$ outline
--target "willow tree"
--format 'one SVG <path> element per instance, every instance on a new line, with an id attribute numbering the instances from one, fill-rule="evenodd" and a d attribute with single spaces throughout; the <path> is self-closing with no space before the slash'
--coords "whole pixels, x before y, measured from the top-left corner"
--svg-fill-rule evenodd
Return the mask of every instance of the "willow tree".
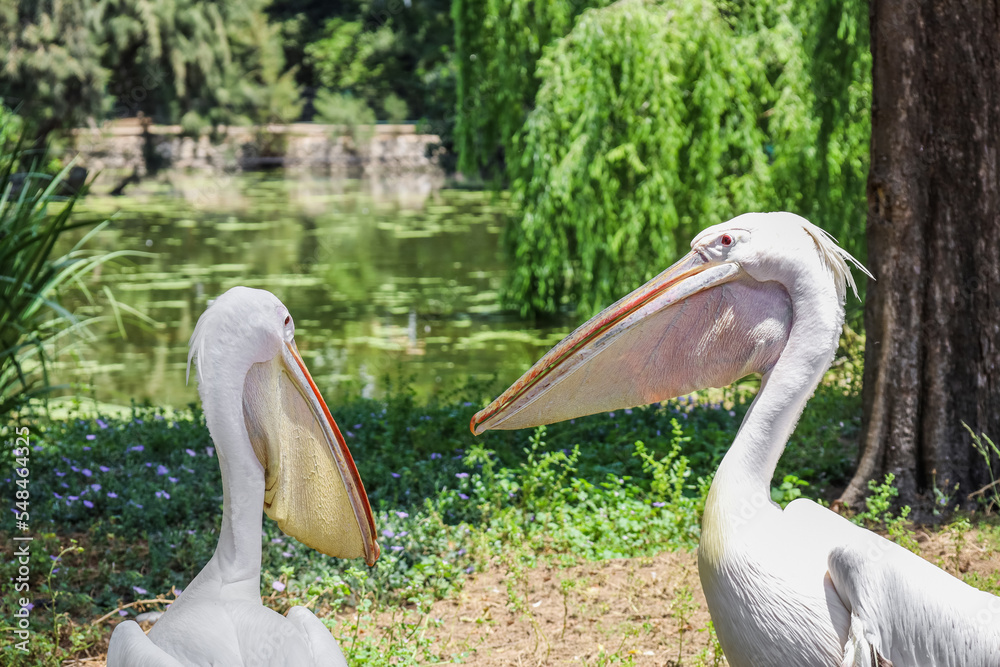
<path id="1" fill-rule="evenodd" d="M 544 2 L 533 0 L 453 0 L 451 12 L 455 31 L 457 116 L 454 141 L 459 158 L 458 167 L 462 172 L 494 176 L 503 174 L 504 155 L 510 152 L 514 135 L 520 130 L 527 113 L 533 106 L 539 83 L 535 75 L 536 65 L 545 47 L 571 29 L 576 16 L 586 8 L 608 5 L 612 0 L 551 0 Z"/>
<path id="2" fill-rule="evenodd" d="M 534 71 L 541 85 L 522 127 L 508 139 L 507 171 L 516 207 L 504 240 L 513 267 L 503 293 L 505 305 L 525 313 L 553 313 L 569 303 L 586 316 L 665 267 L 698 230 L 749 210 L 791 210 L 802 214 L 839 236 L 851 251 L 863 256 L 864 179 L 867 173 L 869 71 L 864 9 L 858 0 L 826 0 L 816 3 L 781 0 L 751 2 L 626 0 L 580 13 L 572 30 L 549 46 Z M 483 107 L 483 123 L 496 130 L 501 120 Z"/>
<path id="3" fill-rule="evenodd" d="M 608 7 L 583 13 L 572 31 L 549 50 L 537 67 L 542 85 L 522 131 L 515 135 L 508 164 L 517 216 L 505 233 L 509 255 L 516 259 L 504 293 L 505 303 L 524 312 L 556 312 L 568 295 L 580 314 L 587 315 L 659 272 L 699 228 L 722 221 L 739 212 L 764 208 L 776 197 L 769 180 L 767 137 L 761 128 L 758 83 L 768 80 L 764 61 L 742 50 L 743 45 L 711 2 L 660 2 L 623 0 Z"/>

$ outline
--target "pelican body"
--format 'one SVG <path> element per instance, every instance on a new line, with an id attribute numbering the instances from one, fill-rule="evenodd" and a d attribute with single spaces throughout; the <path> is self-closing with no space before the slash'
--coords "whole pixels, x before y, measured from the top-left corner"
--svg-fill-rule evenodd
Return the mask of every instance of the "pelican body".
<path id="1" fill-rule="evenodd" d="M 804 498 L 782 509 L 770 500 L 770 484 L 779 458 L 806 403 L 833 360 L 842 327 L 847 284 L 858 294 L 847 261 L 865 270 L 821 229 L 792 213 L 746 214 L 705 230 L 694 239 L 691 252 L 666 271 L 591 319 L 550 351 L 501 396 L 471 419 L 472 432 L 530 427 L 599 412 L 661 401 L 703 388 L 725 386 L 750 373 L 761 373 L 762 385 L 715 476 L 706 501 L 698 559 L 700 576 L 718 638 L 732 667 L 1000 667 L 1000 599 L 975 589 L 899 546 Z"/>
<path id="2" fill-rule="evenodd" d="M 146 635 L 133 620 L 117 625 L 109 646 L 108 667 L 245 666 L 328 666 L 347 664 L 330 631 L 306 607 L 294 607 L 284 616 L 261 605 L 260 586 L 262 509 L 268 513 L 285 533 L 326 554 L 346 558 L 363 557 L 371 566 L 380 554 L 368 499 L 345 441 L 300 356 L 294 341 L 294 322 L 284 305 L 269 292 L 236 286 L 217 299 L 200 318 L 191 338 L 188 364 L 197 359 L 199 385 L 205 416 L 221 467 L 224 497 L 220 539 L 211 559 Z"/>

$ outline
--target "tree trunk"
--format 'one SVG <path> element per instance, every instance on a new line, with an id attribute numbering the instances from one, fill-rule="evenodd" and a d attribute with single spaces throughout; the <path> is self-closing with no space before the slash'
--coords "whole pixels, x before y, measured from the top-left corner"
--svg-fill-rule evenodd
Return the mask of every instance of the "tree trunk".
<path id="1" fill-rule="evenodd" d="M 854 507 L 861 507 L 868 481 L 894 472 L 902 503 L 918 505 L 935 487 L 964 505 L 969 495 L 991 481 L 984 461 L 974 449 L 962 422 L 1000 442 L 1000 0 L 872 0 L 870 13 L 873 56 L 873 104 L 867 228 L 869 266 L 877 281 L 869 281 L 865 311 L 866 338 L 861 455 L 857 473 L 840 499 Z M 1000 474 L 994 457 L 994 474 Z"/>

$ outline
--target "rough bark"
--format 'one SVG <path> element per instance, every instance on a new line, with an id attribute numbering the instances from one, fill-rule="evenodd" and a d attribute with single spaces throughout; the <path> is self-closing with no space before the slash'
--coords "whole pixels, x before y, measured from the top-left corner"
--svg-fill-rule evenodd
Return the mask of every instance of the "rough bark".
<path id="1" fill-rule="evenodd" d="M 894 472 L 902 503 L 916 504 L 935 487 L 966 503 L 968 494 L 989 482 L 986 464 L 973 448 L 962 423 L 1000 440 L 1000 81 L 1000 0 L 872 0 L 870 13 L 873 56 L 873 104 L 867 228 L 869 265 L 877 281 L 869 281 L 865 311 L 866 336 L 861 456 L 857 473 L 840 499 L 857 508 L 867 493 L 867 481 Z"/>

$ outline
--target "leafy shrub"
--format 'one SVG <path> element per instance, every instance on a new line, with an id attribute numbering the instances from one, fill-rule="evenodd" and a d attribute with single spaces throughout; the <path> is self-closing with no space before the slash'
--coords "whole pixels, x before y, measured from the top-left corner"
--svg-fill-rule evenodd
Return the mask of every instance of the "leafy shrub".
<path id="1" fill-rule="evenodd" d="M 316 112 L 315 120 L 322 123 L 343 126 L 343 131 L 357 141 L 364 138 L 363 129 L 375 125 L 375 115 L 373 110 L 361 99 L 345 94 L 335 93 L 323 88 L 318 92 L 314 101 Z"/>
<path id="2" fill-rule="evenodd" d="M 85 322 L 62 306 L 61 297 L 66 290 L 82 286 L 84 277 L 99 266 L 120 257 L 138 254 L 129 252 L 99 253 L 85 249 L 86 241 L 104 226 L 88 221 L 73 221 L 73 207 L 82 193 L 66 184 L 73 165 L 54 172 L 44 163 L 45 153 L 42 149 L 27 150 L 23 147 L 31 142 L 19 118 L 0 106 L 0 301 L 4 304 L 0 311 L 0 419 L 4 419 L 32 398 L 46 395 L 53 390 L 48 375 L 48 364 L 57 353 L 66 351 L 86 336 Z M 94 228 L 66 254 L 54 258 L 55 248 L 62 237 L 73 230 L 88 227 Z M 114 301 L 106 289 L 103 294 L 119 322 L 122 309 L 128 314 L 139 315 Z M 95 297 L 84 287 L 87 301 L 94 305 Z"/>
<path id="3" fill-rule="evenodd" d="M 399 123 L 405 120 L 409 117 L 409 110 L 407 104 L 402 98 L 394 93 L 389 93 L 382 102 L 386 120 L 392 123 Z"/>

